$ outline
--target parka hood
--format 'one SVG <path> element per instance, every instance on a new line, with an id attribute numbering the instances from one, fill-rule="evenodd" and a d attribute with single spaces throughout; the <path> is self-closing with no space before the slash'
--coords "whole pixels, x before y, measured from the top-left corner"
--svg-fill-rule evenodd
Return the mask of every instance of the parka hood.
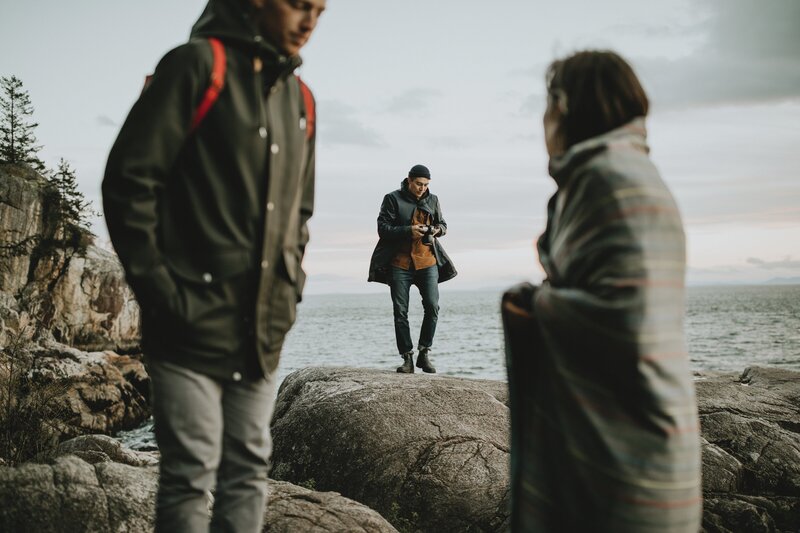
<path id="1" fill-rule="evenodd" d="M 265 59 L 272 60 L 293 70 L 301 65 L 302 61 L 299 56 L 286 56 L 263 38 L 259 31 L 253 15 L 254 9 L 249 0 L 209 0 L 204 11 L 191 30 L 191 38 L 208 38 L 215 37 L 231 45 L 243 48 Z"/>

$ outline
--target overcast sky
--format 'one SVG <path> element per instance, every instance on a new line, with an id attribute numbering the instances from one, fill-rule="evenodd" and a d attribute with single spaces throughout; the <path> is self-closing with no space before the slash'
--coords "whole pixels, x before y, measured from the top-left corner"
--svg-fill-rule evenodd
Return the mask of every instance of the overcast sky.
<path id="1" fill-rule="evenodd" d="M 376 218 L 383 195 L 397 187 L 411 165 L 422 162 L 432 170 L 431 190 L 439 196 L 450 231 L 442 241 L 461 274 L 442 289 L 500 287 L 525 279 L 542 279 L 533 243 L 544 228 L 546 201 L 554 191 L 541 131 L 545 67 L 555 58 L 585 48 L 612 48 L 631 60 L 653 102 L 648 125 L 652 156 L 681 207 L 688 235 L 689 283 L 754 282 L 800 274 L 800 0 L 664 0 L 660 2 L 565 0 L 559 2 L 442 0 L 328 0 L 328 8 L 303 56 L 302 74 L 318 100 L 317 207 L 311 223 L 312 239 L 304 265 L 309 274 L 308 292 L 349 292 L 386 289 L 366 282 L 369 258 L 376 241 Z M 44 161 L 53 166 L 63 156 L 76 168 L 83 192 L 100 208 L 99 192 L 105 160 L 122 121 L 141 90 L 143 79 L 167 50 L 183 42 L 206 2 L 200 0 L 76 1 L 5 2 L 0 11 L 0 76 L 18 75 L 32 97 Z M 104 222 L 98 218 L 94 231 L 105 240 Z"/>

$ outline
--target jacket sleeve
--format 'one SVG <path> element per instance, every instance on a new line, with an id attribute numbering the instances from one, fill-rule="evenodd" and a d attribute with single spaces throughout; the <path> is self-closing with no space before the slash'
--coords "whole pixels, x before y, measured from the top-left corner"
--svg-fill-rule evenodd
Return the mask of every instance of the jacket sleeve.
<path id="1" fill-rule="evenodd" d="M 172 50 L 160 62 L 149 84 L 131 110 L 110 153 L 102 185 L 103 207 L 110 237 L 125 270 L 127 279 L 143 306 L 159 306 L 176 293 L 175 283 L 163 260 L 159 242 L 159 198 L 185 139 L 190 131 L 190 122 L 195 108 L 209 77 L 212 59 L 210 50 L 198 43 L 190 43 Z"/>
<path id="2" fill-rule="evenodd" d="M 437 195 L 436 200 L 435 210 L 436 222 L 436 227 L 439 231 L 435 236 L 438 238 L 446 235 L 447 231 L 447 224 L 443 217 L 439 201 Z"/>
<path id="3" fill-rule="evenodd" d="M 377 221 L 378 229 L 378 234 L 381 239 L 393 240 L 397 240 L 410 237 L 411 233 L 411 225 L 397 225 L 398 222 L 397 217 L 398 211 L 396 201 L 391 194 L 386 194 L 382 203 Z"/>

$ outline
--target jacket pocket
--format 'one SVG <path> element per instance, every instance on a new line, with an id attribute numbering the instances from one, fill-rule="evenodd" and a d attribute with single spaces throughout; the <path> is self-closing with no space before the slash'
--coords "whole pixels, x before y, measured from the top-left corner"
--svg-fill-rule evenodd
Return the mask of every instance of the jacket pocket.
<path id="1" fill-rule="evenodd" d="M 207 253 L 199 253 L 191 255 L 176 255 L 172 257 L 167 257 L 166 261 L 169 267 L 176 276 L 187 282 L 206 285 L 225 280 L 254 269 L 254 262 L 253 255 L 248 249 L 233 249 L 229 250 L 217 251 Z"/>
<path id="2" fill-rule="evenodd" d="M 287 280 L 295 287 L 297 302 L 301 300 L 302 293 L 306 278 L 305 272 L 303 271 L 299 257 L 299 253 L 296 248 L 284 248 L 282 251 L 283 267 L 283 273 Z"/>
<path id="3" fill-rule="evenodd" d="M 247 321 L 252 317 L 257 281 L 250 253 L 246 250 L 231 250 L 206 254 L 201 257 L 172 257 L 167 260 L 176 280 L 181 318 L 185 333 L 183 343 L 194 351 L 211 352 L 223 354 L 235 352 L 247 335 Z"/>

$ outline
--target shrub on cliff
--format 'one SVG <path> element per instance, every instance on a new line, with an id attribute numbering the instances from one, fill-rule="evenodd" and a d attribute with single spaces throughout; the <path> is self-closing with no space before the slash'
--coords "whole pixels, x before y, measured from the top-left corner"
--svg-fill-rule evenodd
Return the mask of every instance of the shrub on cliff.
<path id="1" fill-rule="evenodd" d="M 0 462 L 10 466 L 20 464 L 39 454 L 55 449 L 59 442 L 60 430 L 54 424 L 65 416 L 66 406 L 60 401 L 70 384 L 68 380 L 60 382 L 42 382 L 36 379 L 37 369 L 37 359 L 27 352 L 21 333 L 12 343 L 0 352 Z"/>

